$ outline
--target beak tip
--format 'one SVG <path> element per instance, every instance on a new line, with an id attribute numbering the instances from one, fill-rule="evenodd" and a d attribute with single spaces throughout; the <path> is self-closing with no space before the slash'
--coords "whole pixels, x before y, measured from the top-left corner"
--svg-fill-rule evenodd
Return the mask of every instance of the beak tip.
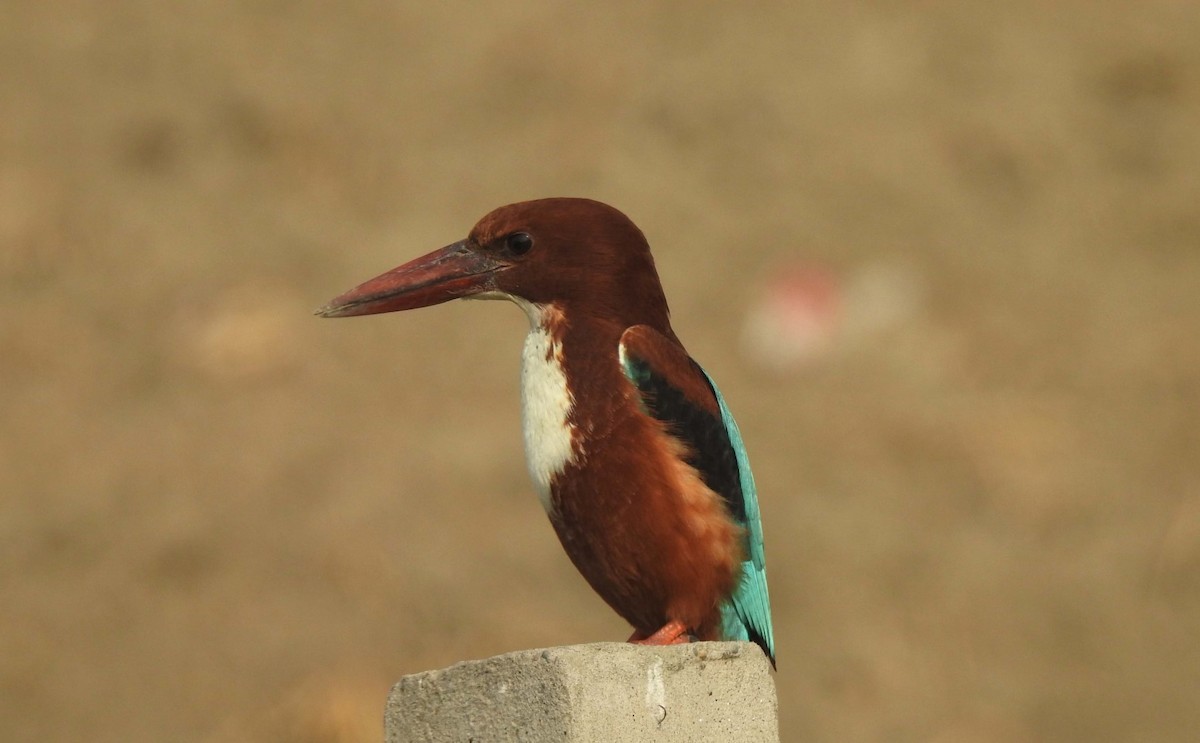
<path id="1" fill-rule="evenodd" d="M 338 312 L 340 308 L 331 304 L 326 304 L 313 311 L 313 314 L 318 317 L 325 318 L 334 318 L 338 316 Z"/>

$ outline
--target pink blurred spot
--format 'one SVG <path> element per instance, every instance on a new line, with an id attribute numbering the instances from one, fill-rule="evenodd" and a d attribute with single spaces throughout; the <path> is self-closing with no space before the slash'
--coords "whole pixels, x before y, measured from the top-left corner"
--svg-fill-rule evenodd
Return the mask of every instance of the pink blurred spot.
<path id="1" fill-rule="evenodd" d="M 921 281 L 910 271 L 894 265 L 874 263 L 858 269 L 844 279 L 824 267 L 795 264 L 785 267 L 775 276 L 767 280 L 760 294 L 749 308 L 743 331 L 743 347 L 753 363 L 775 372 L 787 372 L 815 363 L 840 349 L 870 342 L 912 320 L 921 302 Z"/>
<path id="2" fill-rule="evenodd" d="M 750 308 L 743 331 L 743 344 L 753 360 L 766 367 L 780 371 L 803 365 L 828 353 L 840 326 L 842 311 L 842 292 L 838 278 L 822 267 L 794 266 L 786 269 L 778 276 L 768 281 L 760 295 Z"/>

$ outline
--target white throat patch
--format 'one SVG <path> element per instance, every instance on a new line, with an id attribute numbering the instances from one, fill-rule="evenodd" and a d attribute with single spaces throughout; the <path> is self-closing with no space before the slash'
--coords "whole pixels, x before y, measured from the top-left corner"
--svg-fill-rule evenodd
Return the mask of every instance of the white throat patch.
<path id="1" fill-rule="evenodd" d="M 531 327 L 524 343 L 521 380 L 522 392 L 522 420 L 527 466 L 541 504 L 548 515 L 553 511 L 551 483 L 576 458 L 574 426 L 570 422 L 574 401 L 563 366 L 561 344 L 555 341 L 550 327 L 557 317 L 558 311 L 556 307 L 534 305 L 517 298 L 512 298 L 528 315 Z"/>

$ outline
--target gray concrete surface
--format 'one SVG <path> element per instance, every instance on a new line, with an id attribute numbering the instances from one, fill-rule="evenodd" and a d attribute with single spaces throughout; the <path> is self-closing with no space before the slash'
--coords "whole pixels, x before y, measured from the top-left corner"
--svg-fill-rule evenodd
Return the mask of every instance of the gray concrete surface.
<path id="1" fill-rule="evenodd" d="M 755 645 L 748 643 L 698 643 L 666 647 L 642 647 L 619 642 L 520 651 L 404 677 L 394 686 L 388 699 L 385 722 L 387 743 L 468 741 L 577 742 L 657 741 L 743 743 L 778 743 L 777 699 L 768 661 Z"/>

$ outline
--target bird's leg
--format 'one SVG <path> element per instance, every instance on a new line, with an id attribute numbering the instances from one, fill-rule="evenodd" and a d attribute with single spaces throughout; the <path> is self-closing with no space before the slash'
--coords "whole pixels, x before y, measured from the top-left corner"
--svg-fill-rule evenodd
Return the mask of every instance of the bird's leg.
<path id="1" fill-rule="evenodd" d="M 690 642 L 691 638 L 688 629 L 680 621 L 672 620 L 652 634 L 646 635 L 640 630 L 635 631 L 627 641 L 632 644 L 653 645 L 661 645 L 682 644 Z"/>

